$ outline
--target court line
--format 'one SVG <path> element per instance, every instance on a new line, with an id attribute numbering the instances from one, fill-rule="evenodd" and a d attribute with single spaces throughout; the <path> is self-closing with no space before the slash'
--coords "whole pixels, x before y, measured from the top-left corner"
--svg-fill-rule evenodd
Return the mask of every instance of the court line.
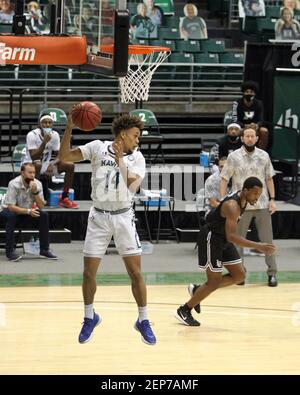
<path id="1" fill-rule="evenodd" d="M 11 309 L 30 310 L 34 309 L 49 310 L 66 310 L 64 309 L 73 310 L 82 310 L 82 306 L 78 306 L 70 305 L 59 306 L 56 304 L 51 305 L 51 304 L 41 307 L 41 304 L 30 304 L 27 306 L 23 304 L 17 304 L 7 307 L 7 311 Z M 224 315 L 250 317 L 261 317 L 283 319 L 292 319 L 292 315 L 277 315 L 261 313 L 243 312 L 213 311 L 205 311 L 205 314 L 215 314 Z M 136 307 L 126 307 L 122 306 L 122 307 L 101 306 L 101 310 L 126 311 L 136 311 Z M 151 311 L 166 312 L 171 314 L 175 313 L 166 308 L 159 308 L 155 307 L 150 309 Z M 293 314 L 295 311 L 292 311 Z"/>
<path id="2" fill-rule="evenodd" d="M 288 309 L 281 309 L 262 307 L 239 306 L 235 306 L 229 305 L 230 306 L 220 305 L 213 305 L 201 304 L 201 307 L 206 308 L 217 308 L 234 309 L 257 310 L 265 311 L 284 312 L 288 312 L 292 313 L 299 312 L 298 310 Z M 51 303 L 55 304 L 64 303 L 83 303 L 83 300 L 60 300 L 56 301 L 51 300 L 47 301 L 2 301 L 0 302 L 8 305 L 15 304 L 35 304 L 33 303 L 40 304 L 44 304 Z M 93 303 L 102 303 L 119 304 L 117 305 L 124 304 L 131 304 L 135 305 L 135 302 L 125 301 L 97 300 Z M 178 307 L 182 302 L 168 302 L 170 303 L 162 302 L 148 302 L 148 306 L 154 305 L 173 306 Z"/>

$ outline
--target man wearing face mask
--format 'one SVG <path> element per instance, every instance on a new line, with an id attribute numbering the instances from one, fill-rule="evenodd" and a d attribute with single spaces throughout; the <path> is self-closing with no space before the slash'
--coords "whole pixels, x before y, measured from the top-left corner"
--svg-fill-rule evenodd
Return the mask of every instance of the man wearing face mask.
<path id="1" fill-rule="evenodd" d="M 219 158 L 223 157 L 227 157 L 229 154 L 237 149 L 241 148 L 242 144 L 240 137 L 241 132 L 241 128 L 239 124 L 235 123 L 232 123 L 227 126 L 227 131 L 226 135 L 225 135 L 218 140 L 218 156 Z"/>
<path id="2" fill-rule="evenodd" d="M 255 205 L 247 207 L 245 212 L 238 224 L 238 230 L 240 235 L 245 237 L 252 219 L 254 219 L 260 241 L 264 243 L 272 243 L 273 239 L 271 216 L 276 210 L 275 197 L 275 191 L 273 177 L 275 173 L 269 155 L 264 151 L 256 147 L 258 138 L 257 133 L 253 128 L 247 128 L 241 132 L 241 139 L 244 146 L 228 155 L 227 161 L 221 173 L 221 186 L 220 191 L 222 198 L 226 194 L 228 182 L 232 178 L 232 191 L 241 190 L 244 181 L 249 177 L 256 177 L 263 183 L 263 192 Z M 274 255 L 265 256 L 265 262 L 267 266 L 268 285 L 272 287 L 277 286 L 277 281 L 276 277 L 277 269 L 276 261 Z"/>
<path id="3" fill-rule="evenodd" d="M 16 224 L 21 225 L 29 222 L 38 225 L 39 229 L 40 245 L 40 256 L 49 259 L 59 259 L 49 249 L 49 226 L 48 213 L 41 210 L 45 207 L 41 182 L 35 179 L 35 166 L 31 163 L 24 163 L 21 167 L 21 174 L 9 182 L 8 189 L 1 207 L 0 206 L 1 215 L 6 219 L 6 255 L 9 261 L 18 261 L 23 257 L 17 254 L 14 248 L 15 244 L 14 235 Z M 34 203 L 37 208 L 32 209 Z"/>
<path id="4" fill-rule="evenodd" d="M 268 129 L 263 125 L 263 106 L 262 102 L 254 97 L 257 95 L 259 88 L 257 83 L 253 81 L 246 81 L 241 85 L 241 90 L 244 96 L 233 103 L 232 114 L 232 119 L 234 123 L 238 123 L 242 128 L 249 127 L 253 129 L 257 132 L 259 138 L 257 144 L 258 147 L 266 151 L 268 145 L 269 133 Z"/>
<path id="5" fill-rule="evenodd" d="M 49 115 L 42 115 L 39 121 L 40 126 L 27 134 L 26 141 L 26 155 L 22 163 L 32 162 L 34 163 L 37 177 L 43 179 L 43 190 L 45 199 L 48 200 L 48 180 L 53 175 L 65 172 L 63 193 L 59 201 L 59 206 L 67 208 L 78 208 L 78 204 L 69 198 L 69 190 L 72 185 L 74 176 L 74 164 L 69 162 L 63 162 L 58 159 L 58 154 L 60 147 L 60 138 L 58 132 L 52 129 L 53 123 L 53 118 Z M 51 160 L 54 154 L 55 159 Z"/>

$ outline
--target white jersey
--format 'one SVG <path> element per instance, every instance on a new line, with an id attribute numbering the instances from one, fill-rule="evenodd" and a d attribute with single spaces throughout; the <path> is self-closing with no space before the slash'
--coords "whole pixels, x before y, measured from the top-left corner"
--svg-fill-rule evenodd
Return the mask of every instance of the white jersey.
<path id="1" fill-rule="evenodd" d="M 82 153 L 84 160 L 90 160 L 92 168 L 92 177 L 91 182 L 92 188 L 91 199 L 92 197 L 94 207 L 104 210 L 111 211 L 115 211 L 123 208 L 127 208 L 131 206 L 134 194 L 135 193 L 130 192 L 119 171 L 119 167 L 114 158 L 114 153 L 111 141 L 105 141 L 95 140 L 85 145 L 79 147 Z M 124 156 L 124 161 L 130 173 L 138 175 L 143 179 L 145 175 L 145 159 L 140 151 L 134 151 L 132 154 Z"/>
<path id="2" fill-rule="evenodd" d="M 52 130 L 51 135 L 51 140 L 47 143 L 43 152 L 41 161 L 42 163 L 41 174 L 43 174 L 47 169 L 51 160 L 52 153 L 59 151 L 60 147 L 60 138 L 58 132 Z M 42 143 L 44 139 L 40 128 L 31 131 L 27 134 L 26 141 L 26 155 L 22 163 L 32 162 L 32 159 L 30 155 L 30 150 L 39 148 Z"/>

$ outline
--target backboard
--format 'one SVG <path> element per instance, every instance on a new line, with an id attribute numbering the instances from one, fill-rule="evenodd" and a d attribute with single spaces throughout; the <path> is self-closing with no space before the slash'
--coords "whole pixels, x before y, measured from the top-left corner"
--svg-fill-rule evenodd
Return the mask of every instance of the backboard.
<path id="1" fill-rule="evenodd" d="M 126 8 L 126 0 L 41 0 L 37 2 L 25 2 L 25 0 L 11 0 L 15 10 L 6 18 L 5 27 L 11 27 L 12 34 L 7 34 L 7 28 L 0 36 L 0 65 L 13 64 L 29 65 L 33 64 L 73 66 L 82 71 L 88 71 L 111 76 L 121 77 L 126 75 L 128 66 L 129 20 L 129 14 Z"/>
<path id="2" fill-rule="evenodd" d="M 83 0 L 65 0 L 64 15 L 63 32 L 69 34 L 77 34 L 86 36 L 87 42 L 87 64 L 79 67 L 80 70 L 94 72 L 110 76 L 123 76 L 127 74 L 128 58 L 129 26 L 129 15 L 126 8 L 127 4 L 126 0 L 94 0 L 87 2 Z M 113 44 L 113 52 L 104 51 L 103 47 L 109 44 Z"/>

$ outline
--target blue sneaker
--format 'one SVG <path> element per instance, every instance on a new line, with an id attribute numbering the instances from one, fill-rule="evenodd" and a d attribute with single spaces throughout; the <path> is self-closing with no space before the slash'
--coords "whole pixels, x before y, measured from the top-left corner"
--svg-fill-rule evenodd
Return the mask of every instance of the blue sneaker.
<path id="1" fill-rule="evenodd" d="M 134 325 L 134 329 L 141 333 L 143 342 L 149 345 L 155 345 L 156 343 L 156 338 L 150 326 L 149 320 L 144 320 L 141 322 L 140 323 L 138 319 Z"/>
<path id="2" fill-rule="evenodd" d="M 79 335 L 79 343 L 86 343 L 91 340 L 93 333 L 94 328 L 100 324 L 102 320 L 100 316 L 96 313 L 94 311 L 94 315 L 93 319 L 85 318 L 84 319 L 83 326 Z"/>

